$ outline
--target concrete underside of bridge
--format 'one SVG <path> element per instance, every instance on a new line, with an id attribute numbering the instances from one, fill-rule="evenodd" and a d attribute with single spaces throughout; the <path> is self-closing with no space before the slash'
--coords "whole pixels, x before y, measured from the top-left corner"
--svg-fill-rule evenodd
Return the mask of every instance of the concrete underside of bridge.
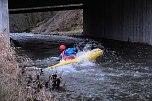
<path id="1" fill-rule="evenodd" d="M 91 0 L 66 0 L 69 1 L 63 0 L 9 0 L 9 8 L 12 9 L 21 8 L 23 7 L 25 8 L 32 7 L 35 3 L 35 7 L 46 6 L 48 6 L 48 4 L 54 5 L 67 4 L 76 4 L 83 3 L 83 9 L 84 17 L 83 15 L 84 23 L 84 34 L 89 37 L 99 38 L 103 38 L 119 40 L 124 41 L 138 42 L 147 43 L 152 45 L 152 1 L 150 0 L 102 0 L 104 1 L 96 0 L 97 1 Z M 1 3 L 4 0 L 0 0 Z M 51 4 L 51 1 L 55 1 L 53 2 Z M 1 8 L 0 10 L 3 11 Z"/>
<path id="2" fill-rule="evenodd" d="M 84 0 L 7 0 L 9 1 L 8 6 L 9 4 L 9 13 L 13 14 L 16 13 L 24 13 L 37 12 L 52 11 L 66 10 L 81 9 L 83 8 L 83 4 Z"/>
<path id="3" fill-rule="evenodd" d="M 9 9 L 25 8 L 39 7 L 52 6 L 64 5 L 77 4 L 83 3 L 85 0 L 8 0 L 9 2 L 8 1 Z"/>
<path id="4" fill-rule="evenodd" d="M 100 3 L 99 1 L 94 2 L 93 0 L 88 0 L 85 5 L 84 14 L 84 33 L 87 37 L 88 36 L 96 38 L 103 38 L 119 40 L 124 41 L 138 42 L 151 44 L 152 46 L 152 1 L 150 0 L 105 0 Z"/>

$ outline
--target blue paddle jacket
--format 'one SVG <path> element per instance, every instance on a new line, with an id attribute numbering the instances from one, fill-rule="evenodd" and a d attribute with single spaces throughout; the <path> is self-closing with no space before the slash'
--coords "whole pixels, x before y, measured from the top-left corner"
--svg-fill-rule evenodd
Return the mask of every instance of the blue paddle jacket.
<path id="1" fill-rule="evenodd" d="M 74 59 L 77 52 L 77 49 L 75 48 L 68 48 L 62 52 L 58 58 L 57 61 L 70 59 Z"/>

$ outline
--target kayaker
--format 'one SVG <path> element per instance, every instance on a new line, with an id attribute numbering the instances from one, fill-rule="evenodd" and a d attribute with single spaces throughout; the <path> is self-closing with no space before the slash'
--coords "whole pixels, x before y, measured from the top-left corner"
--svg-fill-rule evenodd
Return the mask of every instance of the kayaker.
<path id="1" fill-rule="evenodd" d="M 60 61 L 61 60 L 65 60 L 74 59 L 77 52 L 78 52 L 77 48 L 66 48 L 66 46 L 64 45 L 60 45 L 59 50 L 60 48 L 61 53 L 57 60 Z"/>

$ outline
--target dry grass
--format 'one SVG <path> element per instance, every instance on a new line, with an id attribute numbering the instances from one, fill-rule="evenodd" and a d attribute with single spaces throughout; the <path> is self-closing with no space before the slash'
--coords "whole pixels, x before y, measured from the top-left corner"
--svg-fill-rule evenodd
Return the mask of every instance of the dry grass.
<path id="1" fill-rule="evenodd" d="M 20 95 L 18 100 L 21 101 L 56 101 L 50 93 L 50 92 L 47 91 L 47 92 L 44 90 L 37 91 L 31 87 L 29 86 L 30 87 L 20 88 L 20 92 L 19 93 Z"/>
<path id="2" fill-rule="evenodd" d="M 36 92 L 36 89 L 34 89 L 25 85 L 19 85 L 18 82 L 19 76 L 22 76 L 21 71 L 19 67 L 15 56 L 15 52 L 10 45 L 9 42 L 7 42 L 3 33 L 0 33 L 0 101 L 54 101 L 50 92 L 46 92 L 43 90 L 39 90 L 41 91 Z"/>
<path id="3" fill-rule="evenodd" d="M 11 48 L 7 41 L 6 41 L 5 37 L 3 33 L 0 33 L 0 82 L 1 80 L 0 85 L 0 101 L 17 101 L 18 95 L 18 88 L 17 79 L 18 69 L 19 71 L 17 63 L 14 56 L 13 57 L 14 52 Z"/>
<path id="4" fill-rule="evenodd" d="M 53 32 L 67 32 L 71 33 L 69 32 L 79 33 L 75 31 L 78 31 L 79 29 L 82 30 L 83 28 L 83 10 L 79 10 L 81 9 L 77 10 L 57 11 L 53 17 L 51 17 L 46 21 L 41 22 L 41 24 L 37 27 L 36 27 L 31 31 L 34 33 L 43 33 L 45 34 Z"/>

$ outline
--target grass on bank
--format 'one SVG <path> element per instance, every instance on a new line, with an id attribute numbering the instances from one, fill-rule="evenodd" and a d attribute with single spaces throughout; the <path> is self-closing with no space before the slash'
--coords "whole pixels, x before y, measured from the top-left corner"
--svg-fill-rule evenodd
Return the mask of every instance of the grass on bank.
<path id="1" fill-rule="evenodd" d="M 22 76 L 21 72 L 21 68 L 19 68 L 18 64 L 17 59 L 22 59 L 19 57 L 17 57 L 17 55 L 14 50 L 10 45 L 8 41 L 7 42 L 3 33 L 0 33 L 0 101 L 55 101 L 52 97 L 51 93 L 49 92 L 45 92 L 43 89 L 38 92 L 35 91 L 37 90 L 29 86 L 25 85 L 23 85 L 19 84 L 19 77 Z"/>

